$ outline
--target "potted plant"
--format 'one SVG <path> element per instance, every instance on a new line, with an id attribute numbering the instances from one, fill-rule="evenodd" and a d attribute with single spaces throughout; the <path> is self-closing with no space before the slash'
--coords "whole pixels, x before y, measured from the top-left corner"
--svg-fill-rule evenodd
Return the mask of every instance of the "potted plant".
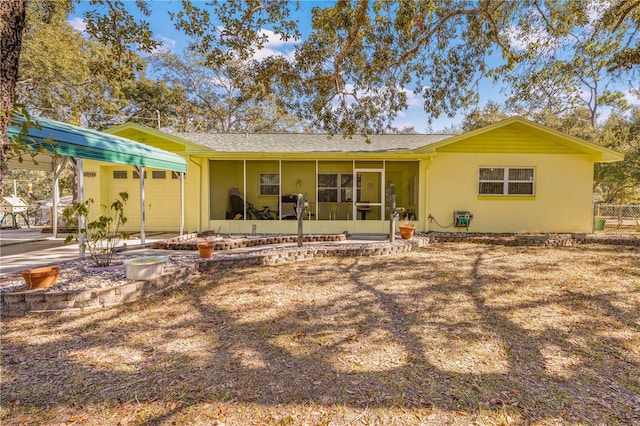
<path id="1" fill-rule="evenodd" d="M 46 266 L 26 270 L 22 272 L 22 276 L 26 284 L 29 289 L 38 289 L 52 287 L 57 283 L 58 276 L 60 269 L 58 266 Z"/>
<path id="2" fill-rule="evenodd" d="M 207 240 L 206 241 L 197 243 L 197 247 L 201 258 L 209 258 L 213 257 L 214 252 L 215 242 Z"/>
<path id="3" fill-rule="evenodd" d="M 408 215 L 405 215 L 402 222 L 398 227 L 400 234 L 401 238 L 405 240 L 408 240 L 412 238 L 415 231 L 415 225 L 409 222 Z"/>
<path id="4" fill-rule="evenodd" d="M 596 231 L 600 231 L 604 230 L 606 221 L 604 218 L 597 216 L 594 219 L 594 230 Z"/>
<path id="5" fill-rule="evenodd" d="M 67 236 L 65 243 L 75 240 L 80 242 L 82 248 L 88 250 L 90 257 L 94 260 L 96 268 L 108 268 L 112 265 L 115 249 L 121 241 L 128 238 L 128 234 L 119 228 L 128 221 L 124 214 L 124 207 L 128 199 L 128 194 L 122 191 L 118 197 L 111 205 L 109 210 L 103 204 L 103 214 L 96 219 L 87 223 L 93 198 L 83 202 L 76 202 L 71 206 L 64 209 L 63 216 L 67 219 L 69 226 L 77 229 L 77 234 Z M 80 227 L 80 218 L 84 218 L 87 227 Z M 79 237 L 84 234 L 84 241 Z"/>

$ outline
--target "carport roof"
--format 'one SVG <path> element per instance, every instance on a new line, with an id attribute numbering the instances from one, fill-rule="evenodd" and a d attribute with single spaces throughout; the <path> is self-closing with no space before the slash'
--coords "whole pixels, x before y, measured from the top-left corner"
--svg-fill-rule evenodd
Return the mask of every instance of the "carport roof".
<path id="1" fill-rule="evenodd" d="M 39 128 L 34 125 L 29 126 L 27 135 L 24 140 L 28 146 L 34 149 L 43 148 L 51 155 L 74 157 L 167 170 L 178 172 L 187 172 L 187 163 L 181 156 L 121 137 L 57 121 L 39 117 L 31 117 L 31 121 L 38 123 Z M 12 139 L 19 136 L 25 119 L 21 117 L 14 117 L 8 129 L 8 137 Z M 17 158 L 9 159 L 9 166 L 16 168 L 27 168 L 50 169 L 50 162 L 44 160 L 41 167 L 23 167 L 19 165 Z M 30 155 L 22 156 L 26 162 L 30 159 Z"/>

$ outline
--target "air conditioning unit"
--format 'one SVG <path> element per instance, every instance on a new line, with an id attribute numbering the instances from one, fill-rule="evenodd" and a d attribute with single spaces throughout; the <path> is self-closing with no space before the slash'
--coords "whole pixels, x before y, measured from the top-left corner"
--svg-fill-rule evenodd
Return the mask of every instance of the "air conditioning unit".
<path id="1" fill-rule="evenodd" d="M 468 228 L 470 225 L 471 221 L 473 218 L 473 216 L 470 211 L 454 211 L 453 214 L 454 222 L 454 226 L 457 227 L 463 227 Z"/>

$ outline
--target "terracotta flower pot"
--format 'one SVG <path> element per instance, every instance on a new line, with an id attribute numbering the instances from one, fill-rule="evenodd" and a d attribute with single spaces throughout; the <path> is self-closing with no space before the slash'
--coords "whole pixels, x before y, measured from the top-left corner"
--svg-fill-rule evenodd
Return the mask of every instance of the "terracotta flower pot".
<path id="1" fill-rule="evenodd" d="M 415 227 L 411 226 L 399 226 L 399 230 L 401 238 L 407 240 L 412 238 L 415 230 Z"/>
<path id="2" fill-rule="evenodd" d="M 200 257 L 205 258 L 209 258 L 213 257 L 214 251 L 215 243 L 211 242 L 201 242 L 197 244 L 197 246 L 199 251 Z"/>
<path id="3" fill-rule="evenodd" d="M 58 276 L 60 268 L 56 266 L 51 266 L 47 267 L 43 267 L 35 268 L 23 271 L 22 275 L 29 289 L 36 289 L 52 287 L 57 283 Z"/>

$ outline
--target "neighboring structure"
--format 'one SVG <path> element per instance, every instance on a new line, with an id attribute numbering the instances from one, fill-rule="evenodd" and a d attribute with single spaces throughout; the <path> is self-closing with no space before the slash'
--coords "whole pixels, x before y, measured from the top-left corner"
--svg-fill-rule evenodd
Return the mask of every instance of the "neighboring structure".
<path id="1" fill-rule="evenodd" d="M 394 183 L 397 206 L 404 208 L 419 230 L 486 232 L 587 232 L 591 230 L 592 192 L 594 162 L 622 161 L 622 154 L 572 137 L 518 117 L 513 117 L 492 125 L 460 135 L 373 135 L 369 143 L 361 137 L 347 138 L 314 134 L 186 134 L 172 135 L 132 123 L 111 128 L 108 132 L 175 153 L 185 158 L 189 166 L 185 179 L 185 231 L 215 230 L 227 233 L 288 233 L 296 233 L 296 222 L 289 220 L 289 195 L 302 194 L 309 203 L 304 232 L 388 233 L 388 183 Z M 148 230 L 177 230 L 179 222 L 180 190 L 177 175 L 160 170 L 146 169 L 146 225 Z M 133 167 L 85 161 L 87 195 L 106 205 L 118 192 L 138 187 Z M 127 213 L 130 229 L 136 229 L 140 219 L 139 211 L 128 208 Z M 266 213 L 270 213 L 275 220 L 259 220 Z M 232 205 L 229 194 L 234 194 L 240 195 Z M 129 205 L 136 206 L 139 200 L 131 200 Z"/>

